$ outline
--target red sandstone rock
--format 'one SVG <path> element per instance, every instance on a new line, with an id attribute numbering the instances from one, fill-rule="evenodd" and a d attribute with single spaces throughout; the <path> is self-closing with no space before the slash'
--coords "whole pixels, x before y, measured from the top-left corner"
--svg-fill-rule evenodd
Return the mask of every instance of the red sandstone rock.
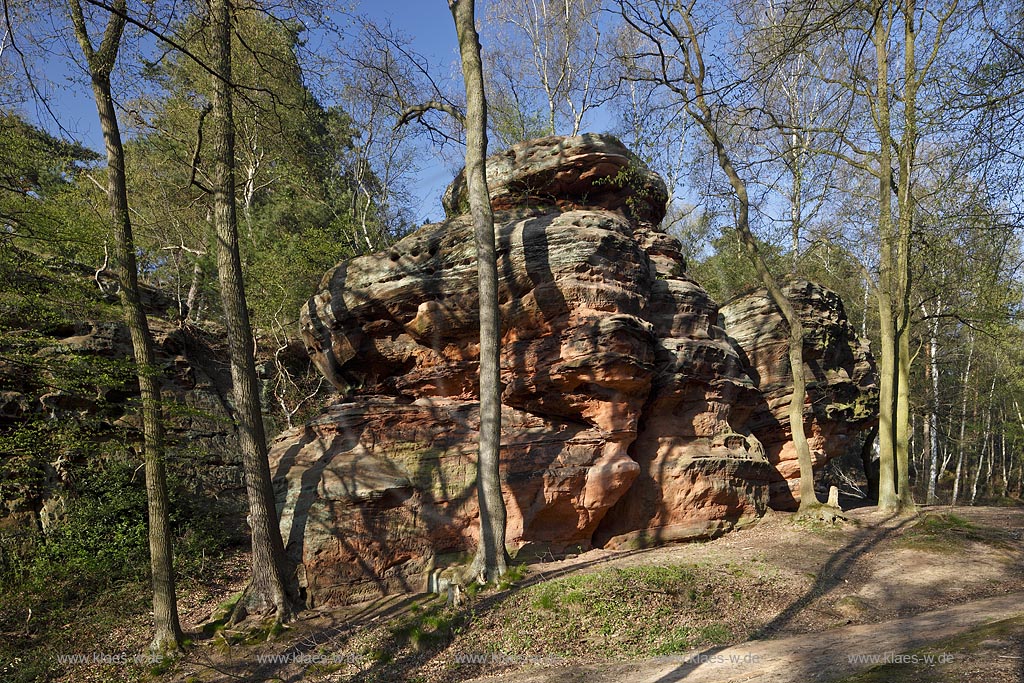
<path id="1" fill-rule="evenodd" d="M 310 605 L 347 603 L 394 591 L 425 589 L 426 573 L 442 556 L 461 552 L 475 546 L 478 512 L 475 485 L 479 418 L 477 402 L 451 399 L 422 399 L 410 404 L 391 397 L 360 397 L 354 401 L 332 405 L 318 420 L 279 435 L 271 446 L 271 467 L 283 501 L 282 532 L 289 553 L 300 562 Z M 542 418 L 505 406 L 501 461 L 508 520 L 507 542 L 516 547 L 532 542 L 557 552 L 573 546 L 588 547 L 599 520 L 637 476 L 639 467 L 596 430 L 576 422 Z"/>
<path id="2" fill-rule="evenodd" d="M 782 290 L 794 305 L 805 327 L 804 359 L 807 394 L 804 415 L 805 428 L 816 470 L 833 458 L 860 447 L 862 435 L 877 419 L 877 373 L 866 342 L 860 339 L 850 325 L 838 294 L 802 279 L 789 279 Z M 799 468 L 789 426 L 787 413 L 792 392 L 792 374 L 788 357 L 788 333 L 780 315 L 763 288 L 734 299 L 721 307 L 721 314 L 727 332 L 741 350 L 764 398 L 747 423 L 763 444 L 769 461 L 774 465 L 770 504 L 777 509 L 796 509 L 799 503 Z"/>
<path id="3" fill-rule="evenodd" d="M 499 209 L 495 220 L 503 327 L 502 351 L 503 415 L 501 466 L 508 516 L 508 543 L 556 551 L 599 544 L 616 547 L 712 535 L 756 520 L 767 509 L 770 480 L 785 478 L 784 434 L 769 428 L 786 389 L 769 353 L 749 361 L 719 325 L 719 308 L 687 274 L 679 243 L 650 225 L 664 214 L 664 186 L 615 140 L 601 135 L 533 140 L 488 160 L 492 200 Z M 472 549 L 477 525 L 475 481 L 478 340 L 475 252 L 469 217 L 457 215 L 442 223 L 425 226 L 384 252 L 352 259 L 329 272 L 301 315 L 302 333 L 312 360 L 345 398 L 312 423 L 277 437 L 270 455 L 285 503 L 282 522 L 289 550 L 303 569 L 308 595 L 314 604 L 351 602 L 373 594 L 424 588 L 425 573 L 447 555 Z M 857 422 L 846 421 L 838 432 L 827 414 L 812 423 L 823 440 L 856 432 Z M 449 213 L 458 213 L 459 180 L 447 193 Z M 612 185 L 600 178 L 633 178 L 634 185 Z M 770 382 L 751 376 L 751 361 Z M 765 456 L 767 450 L 784 471 L 780 475 Z M 808 299 L 808 312 L 824 298 Z M 853 333 L 833 324 L 829 332 Z M 820 360 L 833 373 L 827 353 Z M 771 335 L 768 321 L 758 333 Z"/>
<path id="4" fill-rule="evenodd" d="M 521 142 L 487 159 L 487 179 L 492 205 L 495 209 L 508 209 L 534 204 L 553 205 L 563 208 L 597 208 L 622 212 L 636 220 L 652 224 L 659 224 L 665 214 L 668 195 L 664 181 L 618 140 L 608 135 L 584 134 L 570 137 L 552 136 Z M 468 202 L 464 173 L 460 173 L 448 188 L 442 201 L 447 216 L 451 218 L 468 212 Z"/>

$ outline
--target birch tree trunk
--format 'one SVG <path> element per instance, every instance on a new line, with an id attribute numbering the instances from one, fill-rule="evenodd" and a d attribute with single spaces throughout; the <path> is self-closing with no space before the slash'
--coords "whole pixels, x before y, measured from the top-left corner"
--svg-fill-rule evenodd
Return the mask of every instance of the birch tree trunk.
<path id="1" fill-rule="evenodd" d="M 929 452 L 929 476 L 926 497 L 926 504 L 935 504 L 937 483 L 942 470 L 938 469 L 938 440 L 939 424 L 938 420 L 939 406 L 938 338 L 938 318 L 932 321 L 927 348 L 927 355 L 926 378 L 930 386 L 931 394 L 930 407 L 925 416 L 926 432 L 925 438 Z M 941 297 L 936 304 L 936 314 L 941 310 Z"/>
<path id="2" fill-rule="evenodd" d="M 975 338 L 972 331 L 970 335 L 969 351 L 962 382 L 963 389 L 961 407 L 959 438 L 956 469 L 950 505 L 955 507 L 958 497 L 961 473 L 963 464 L 965 445 L 966 423 L 968 396 L 968 387 L 975 343 Z"/>
<path id="3" fill-rule="evenodd" d="M 996 380 L 995 376 L 993 378 L 988 400 L 988 406 L 986 412 L 986 421 L 983 433 L 982 445 L 982 449 L 974 479 L 972 485 L 970 503 L 973 506 L 976 500 L 978 487 L 983 467 L 986 461 L 986 454 L 988 458 L 989 468 L 991 468 L 991 460 L 992 454 L 990 441 L 991 431 L 992 406 L 994 395 Z"/>

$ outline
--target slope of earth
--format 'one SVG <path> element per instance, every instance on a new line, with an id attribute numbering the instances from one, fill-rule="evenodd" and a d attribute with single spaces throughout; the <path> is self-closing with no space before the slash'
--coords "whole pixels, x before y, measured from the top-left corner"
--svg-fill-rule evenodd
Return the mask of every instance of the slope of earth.
<path id="1" fill-rule="evenodd" d="M 848 642 L 872 643 L 862 654 L 902 653 L 985 629 L 989 623 L 1009 619 L 1003 638 L 1012 648 L 1024 609 L 1024 574 L 1024 508 L 925 508 L 918 517 L 894 517 L 865 507 L 850 513 L 851 522 L 840 528 L 794 526 L 790 516 L 775 512 L 754 528 L 711 541 L 635 551 L 593 550 L 561 561 L 532 563 L 514 586 L 484 591 L 454 609 L 435 596 L 396 598 L 343 610 L 305 612 L 284 637 L 259 646 L 243 645 L 244 635 L 222 631 L 202 641 L 168 674 L 169 680 L 462 681 L 476 677 L 513 682 L 579 680 L 596 683 L 624 680 L 697 680 L 693 661 L 701 662 L 699 680 L 796 680 L 813 668 L 813 680 L 832 680 L 872 666 L 870 658 L 850 662 Z M 971 655 L 979 646 L 968 643 L 944 645 L 952 656 L 950 680 L 983 680 L 964 673 L 987 665 Z M 748 656 L 747 670 L 713 668 L 713 656 Z M 754 656 L 760 664 L 775 662 L 755 679 Z M 805 655 L 799 666 L 790 664 L 794 648 Z M 992 680 L 1024 680 L 1018 677 L 998 676 Z"/>

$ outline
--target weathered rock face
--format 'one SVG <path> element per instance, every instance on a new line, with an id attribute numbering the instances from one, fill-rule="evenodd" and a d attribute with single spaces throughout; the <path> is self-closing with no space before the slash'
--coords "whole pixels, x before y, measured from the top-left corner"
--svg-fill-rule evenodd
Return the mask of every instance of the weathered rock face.
<path id="1" fill-rule="evenodd" d="M 551 136 L 521 143 L 488 158 L 486 174 L 492 205 L 495 209 L 509 209 L 535 204 L 556 206 L 561 209 L 597 207 L 621 211 L 640 221 L 656 225 L 666 214 L 667 189 L 661 178 L 647 169 L 639 159 L 615 138 L 607 135 L 586 134 L 572 137 Z M 468 212 L 468 197 L 464 173 L 460 173 L 448 188 L 442 201 L 447 216 L 451 218 Z"/>
<path id="2" fill-rule="evenodd" d="M 804 358 L 807 393 L 805 408 L 805 428 L 816 468 L 860 445 L 863 433 L 877 418 L 877 372 L 866 342 L 859 338 L 847 319 L 841 299 L 835 293 L 803 279 L 789 279 L 782 291 L 793 304 L 805 326 Z M 787 413 L 792 394 L 792 374 L 788 356 L 788 331 L 781 316 L 764 288 L 728 301 L 720 311 L 727 332 L 735 342 L 764 398 L 747 423 L 762 443 L 767 457 L 774 467 L 770 504 L 777 509 L 795 509 L 799 502 L 799 466 L 791 435 Z"/>
<path id="3" fill-rule="evenodd" d="M 741 350 L 718 325 L 719 308 L 687 274 L 679 243 L 652 225 L 664 215 L 664 185 L 613 138 L 594 135 L 534 140 L 488 160 L 498 249 L 502 321 L 503 432 L 501 462 L 510 544 L 558 551 L 597 544 L 613 547 L 714 534 L 755 520 L 767 509 L 770 481 L 777 476 L 749 423 L 768 410 Z M 284 510 L 282 522 L 290 551 L 303 569 L 309 598 L 312 603 L 343 602 L 390 590 L 422 588 L 424 572 L 443 555 L 471 549 L 476 531 L 475 462 L 478 424 L 476 382 L 479 359 L 475 254 L 471 218 L 460 213 L 462 191 L 458 178 L 445 196 L 450 219 L 421 229 L 384 252 L 344 262 L 329 272 L 300 315 L 304 339 L 313 362 L 345 397 L 312 423 L 277 437 L 270 454 Z"/>
<path id="4" fill-rule="evenodd" d="M 125 324 L 116 321 L 85 319 L 54 324 L 45 336 L 25 331 L 26 344 L 15 353 L 31 347 L 42 371 L 24 363 L 0 362 L 0 431 L 12 430 L 27 422 L 45 420 L 80 425 L 100 443 L 140 444 L 142 427 L 136 404 L 140 392 L 131 362 L 133 356 L 131 340 Z M 181 483 L 196 494 L 218 500 L 218 512 L 237 513 L 237 520 L 244 518 L 244 489 L 237 437 L 231 424 L 230 373 L 222 359 L 225 351 L 214 336 L 193 328 L 181 328 L 159 317 L 169 306 L 158 290 L 147 288 L 143 291 L 157 362 L 163 374 L 168 460 L 176 461 Z M 47 462 L 35 464 L 42 472 L 37 482 L 0 497 L 0 528 L 46 530 L 64 514 L 64 497 L 70 488 L 69 467 L 81 465 L 85 458 L 74 449 L 64 452 L 56 447 Z M 81 379 L 70 386 L 66 378 L 55 382 L 46 368 L 59 365 L 77 369 Z M 119 451 L 115 444 L 102 448 L 103 453 L 114 458 Z M 9 334 L 4 341 L 18 342 L 17 334 Z M 9 454 L 0 452 L 1 464 Z"/>
<path id="5" fill-rule="evenodd" d="M 476 452 L 479 418 L 477 402 L 442 398 L 406 402 L 392 397 L 369 396 L 331 406 L 321 417 L 304 427 L 280 435 L 272 445 L 272 470 L 283 502 L 282 531 L 289 553 L 301 561 L 309 604 L 346 603 L 392 591 L 424 589 L 426 573 L 443 556 L 461 552 L 475 545 L 478 513 L 475 485 Z M 576 422 L 544 418 L 505 406 L 502 462 L 509 542 L 520 546 L 529 540 L 546 547 L 588 546 L 597 522 L 636 476 L 635 462 L 607 457 L 610 447 L 599 431 Z"/>

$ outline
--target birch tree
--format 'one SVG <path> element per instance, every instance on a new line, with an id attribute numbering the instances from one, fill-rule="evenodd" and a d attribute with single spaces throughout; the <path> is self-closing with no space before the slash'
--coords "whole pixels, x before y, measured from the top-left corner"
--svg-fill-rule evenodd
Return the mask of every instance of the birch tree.
<path id="1" fill-rule="evenodd" d="M 576 135 L 581 132 L 588 113 L 608 100 L 614 89 L 605 74 L 606 31 L 602 31 L 602 0 L 491 0 L 483 30 L 488 40 L 490 58 L 485 72 L 490 97 L 500 105 L 490 112 L 492 127 L 507 145 L 540 134 Z"/>

